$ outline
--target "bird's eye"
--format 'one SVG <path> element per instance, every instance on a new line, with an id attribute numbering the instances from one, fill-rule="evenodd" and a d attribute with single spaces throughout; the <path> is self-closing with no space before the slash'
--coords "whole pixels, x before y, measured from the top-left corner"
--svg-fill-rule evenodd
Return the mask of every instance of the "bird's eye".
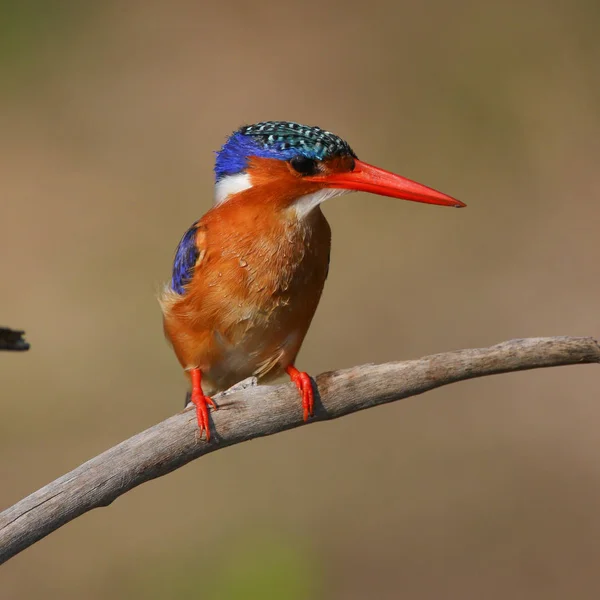
<path id="1" fill-rule="evenodd" d="M 305 156 L 300 155 L 294 157 L 289 161 L 291 166 L 294 170 L 300 174 L 305 176 L 309 175 L 313 175 L 319 172 L 318 164 L 316 160 L 305 157 Z"/>

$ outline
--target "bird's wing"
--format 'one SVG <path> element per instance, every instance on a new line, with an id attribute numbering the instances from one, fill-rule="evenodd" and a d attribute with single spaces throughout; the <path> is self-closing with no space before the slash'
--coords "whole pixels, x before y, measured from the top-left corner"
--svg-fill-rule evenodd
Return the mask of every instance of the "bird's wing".
<path id="1" fill-rule="evenodd" d="M 186 232 L 180 241 L 176 251 L 173 267 L 171 283 L 172 290 L 178 294 L 184 294 L 186 285 L 191 281 L 195 269 L 201 262 L 204 257 L 206 250 L 206 227 L 196 222 Z"/>
<path id="2" fill-rule="evenodd" d="M 163 287 L 159 295 L 159 300 L 164 314 L 170 312 L 173 306 L 184 298 L 187 291 L 186 287 L 191 281 L 195 271 L 202 262 L 206 254 L 206 227 L 199 220 L 187 230 L 181 239 L 176 250 L 172 272 L 171 282 Z"/>

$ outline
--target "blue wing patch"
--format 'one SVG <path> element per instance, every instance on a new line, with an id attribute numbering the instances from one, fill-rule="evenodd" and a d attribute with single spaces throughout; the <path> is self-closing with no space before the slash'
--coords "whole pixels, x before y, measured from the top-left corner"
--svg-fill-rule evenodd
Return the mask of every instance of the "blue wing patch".
<path id="1" fill-rule="evenodd" d="M 173 267 L 171 287 L 177 294 L 184 294 L 185 290 L 184 287 L 192 278 L 195 264 L 199 256 L 199 251 L 196 244 L 197 225 L 195 223 L 183 236 L 177 247 Z"/>

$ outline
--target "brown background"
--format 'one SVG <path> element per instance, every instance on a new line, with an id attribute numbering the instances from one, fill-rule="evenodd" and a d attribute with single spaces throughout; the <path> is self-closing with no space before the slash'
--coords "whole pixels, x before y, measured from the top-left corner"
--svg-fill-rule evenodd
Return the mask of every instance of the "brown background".
<path id="1" fill-rule="evenodd" d="M 108 447 L 180 409 L 186 383 L 163 337 L 156 290 L 168 276 L 174 248 L 184 230 L 211 205 L 213 152 L 238 125 L 269 119 L 289 119 L 325 127 L 347 139 L 362 159 L 426 183 L 465 201 L 469 208 L 459 211 L 358 194 L 330 201 L 324 208 L 334 234 L 330 279 L 298 364 L 312 373 L 363 363 L 402 359 L 462 347 L 483 346 L 514 337 L 561 334 L 598 335 L 600 184 L 599 4 L 595 1 L 411 2 L 122 2 L 106 3 L 6 3 L 1 21 L 0 176 L 1 323 L 26 329 L 33 348 L 28 354 L 0 356 L 0 503 L 6 506 Z M 466 382 L 396 404 L 224 450 L 127 494 L 112 506 L 80 518 L 7 563 L 0 571 L 1 598 L 334 598 L 524 598 L 531 599 L 596 598 L 600 592 L 599 372 L 592 367 L 572 367 Z"/>

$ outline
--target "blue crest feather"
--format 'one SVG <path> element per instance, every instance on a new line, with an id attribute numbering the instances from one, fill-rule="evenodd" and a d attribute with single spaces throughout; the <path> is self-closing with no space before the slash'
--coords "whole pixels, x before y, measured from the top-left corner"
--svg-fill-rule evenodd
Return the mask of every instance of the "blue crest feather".
<path id="1" fill-rule="evenodd" d="M 332 133 L 317 127 L 307 126 L 292 122 L 274 121 L 269 121 L 248 126 L 244 126 L 232 134 L 217 155 L 215 166 L 215 173 L 217 181 L 228 175 L 236 174 L 245 170 L 250 156 L 288 160 L 296 156 L 301 155 L 312 159 L 321 160 L 338 155 L 349 155 L 357 158 L 348 143 Z"/>
<path id="2" fill-rule="evenodd" d="M 195 223 L 191 228 L 187 230 L 180 241 L 176 251 L 173 267 L 172 276 L 171 287 L 177 294 L 183 294 L 185 290 L 184 286 L 192 279 L 194 267 L 199 255 L 198 249 L 196 245 L 196 240 L 197 226 Z"/>

